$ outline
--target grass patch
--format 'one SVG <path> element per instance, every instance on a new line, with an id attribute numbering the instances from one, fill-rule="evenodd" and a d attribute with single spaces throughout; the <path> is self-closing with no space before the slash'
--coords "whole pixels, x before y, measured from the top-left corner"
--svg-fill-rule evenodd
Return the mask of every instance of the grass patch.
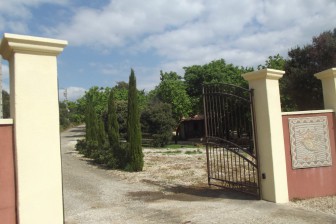
<path id="1" fill-rule="evenodd" d="M 183 152 L 180 150 L 168 150 L 170 151 L 161 152 L 164 154 L 179 154 Z"/>
<path id="2" fill-rule="evenodd" d="M 184 144 L 169 144 L 171 145 L 167 145 L 162 148 L 166 148 L 171 149 L 186 148 L 198 148 L 203 147 L 202 145 L 198 145 Z"/>
<path id="3" fill-rule="evenodd" d="M 202 154 L 202 151 L 200 149 L 196 149 L 198 150 L 186 151 L 185 154 Z"/>

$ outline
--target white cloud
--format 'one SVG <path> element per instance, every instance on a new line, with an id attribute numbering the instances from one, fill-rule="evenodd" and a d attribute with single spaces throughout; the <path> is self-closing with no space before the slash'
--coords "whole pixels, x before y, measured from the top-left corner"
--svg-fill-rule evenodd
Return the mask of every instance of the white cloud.
<path id="1" fill-rule="evenodd" d="M 59 99 L 60 101 L 64 101 L 66 96 L 68 101 L 74 101 L 78 99 L 84 95 L 86 90 L 87 89 L 85 89 L 81 87 L 68 87 L 65 89 L 59 89 Z"/>
<path id="2" fill-rule="evenodd" d="M 137 44 L 137 49 L 144 50 L 153 49 L 160 55 L 168 59 L 171 65 L 173 63 L 180 64 L 185 61 L 208 62 L 212 58 L 224 58 L 227 62 L 231 62 L 243 66 L 255 66 L 263 62 L 269 56 L 279 53 L 285 56 L 290 48 L 310 42 L 312 37 L 326 30 L 333 29 L 335 25 L 332 21 L 336 20 L 336 14 L 332 13 L 336 8 L 336 2 L 331 0 L 324 0 L 323 3 L 314 1 L 278 1 L 274 0 L 272 1 L 211 1 L 212 4 L 204 4 L 205 9 L 199 20 L 184 25 L 172 30 L 156 34 L 149 35 L 144 41 Z"/>
<path id="3" fill-rule="evenodd" d="M 132 67 L 134 71 L 137 79 L 137 88 L 143 90 L 141 89 L 146 89 L 146 91 L 153 89 L 155 85 L 159 82 L 160 72 L 160 68 L 156 67 L 152 67 L 143 65 L 144 66 L 138 65 L 139 66 L 134 65 L 132 66 L 130 61 L 126 60 L 125 61 L 116 63 L 110 63 L 106 64 L 102 63 L 94 63 L 89 65 L 104 75 L 105 82 L 106 86 L 112 87 L 116 85 L 118 81 L 123 81 L 128 82 L 129 76 Z"/>
<path id="4" fill-rule="evenodd" d="M 203 10 L 203 6 L 200 1 L 184 0 L 185 1 L 175 0 L 163 0 L 159 1 L 153 0 L 144 2 L 131 0 L 115 0 L 102 9 L 79 8 L 69 24 L 63 24 L 54 29 L 46 29 L 48 33 L 56 35 L 60 38 L 69 40 L 72 44 L 77 45 L 99 46 L 103 48 L 107 47 L 112 48 L 118 46 L 124 46 L 130 41 L 136 42 L 144 36 L 152 33 L 163 32 L 167 29 L 173 29 L 193 20 L 197 18 Z"/>
<path id="5" fill-rule="evenodd" d="M 183 76 L 183 66 L 208 63 L 212 60 L 223 58 L 229 63 L 244 66 L 256 66 L 265 62 L 268 56 L 279 54 L 286 56 L 289 49 L 298 45 L 310 43 L 312 37 L 335 27 L 336 15 L 336 0 L 269 0 L 265 1 L 255 0 L 159 0 L 110 0 L 105 6 L 93 7 L 83 3 L 74 3 L 69 0 L 58 1 L 50 0 L 0 0 L 0 30 L 7 28 L 26 32 L 30 27 L 26 20 L 32 17 L 30 9 L 45 4 L 64 4 L 64 9 L 72 12 L 71 17 L 67 17 L 71 13 L 65 13 L 60 23 L 55 26 L 44 25 L 44 34 L 69 41 L 70 46 L 81 46 L 84 53 L 87 47 L 100 52 L 105 58 L 116 52 L 115 57 L 122 55 L 122 59 L 116 58 L 116 62 L 111 64 L 95 63 L 95 67 L 106 84 L 112 80 L 127 80 L 131 66 L 136 70 L 139 88 L 152 88 L 159 80 L 159 70 L 170 71 L 176 71 Z M 133 59 L 147 54 L 153 57 L 158 56 L 157 60 L 150 65 L 147 61 L 142 64 Z M 4 26 L 4 16 L 11 18 Z M 129 61 L 123 59 L 131 54 Z"/>
<path id="6" fill-rule="evenodd" d="M 35 15 L 32 15 L 31 10 L 32 7 L 37 7 L 44 4 L 67 5 L 69 2 L 69 0 L 57 0 L 59 1 L 50 0 L 0 0 L 0 31 L 19 33 L 23 33 L 24 34 L 29 32 L 28 25 L 28 21 Z"/>

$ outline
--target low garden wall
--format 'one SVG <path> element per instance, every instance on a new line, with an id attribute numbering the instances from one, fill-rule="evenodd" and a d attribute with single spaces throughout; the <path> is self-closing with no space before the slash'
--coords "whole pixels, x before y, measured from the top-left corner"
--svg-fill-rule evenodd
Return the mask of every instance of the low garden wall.
<path id="1" fill-rule="evenodd" d="M 0 119 L 0 223 L 12 224 L 16 223 L 16 208 L 15 185 L 14 157 L 13 130 L 13 123 L 11 119 Z"/>
<path id="2" fill-rule="evenodd" d="M 336 164 L 335 141 L 335 116 L 333 110 L 325 110 L 321 111 L 295 112 L 282 114 L 283 129 L 285 148 L 289 199 L 302 199 L 336 194 Z"/>

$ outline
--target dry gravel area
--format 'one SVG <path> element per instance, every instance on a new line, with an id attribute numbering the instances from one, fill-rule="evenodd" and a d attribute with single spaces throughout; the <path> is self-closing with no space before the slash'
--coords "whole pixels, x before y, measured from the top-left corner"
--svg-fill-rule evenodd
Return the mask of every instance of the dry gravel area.
<path id="1" fill-rule="evenodd" d="M 302 200 L 297 200 L 289 203 L 291 206 L 296 207 L 302 208 L 311 211 L 319 211 L 327 214 L 331 214 L 336 215 L 336 196 L 331 196 L 329 197 L 319 197 L 310 199 Z"/>
<path id="2" fill-rule="evenodd" d="M 65 223 L 71 224 L 82 223 L 222 223 L 336 223 L 336 197 L 328 197 L 305 200 L 299 200 L 285 204 L 278 204 L 257 200 L 250 196 L 222 189 L 209 188 L 207 184 L 206 161 L 205 149 L 201 148 L 159 149 L 144 148 L 145 164 L 143 172 L 133 173 L 116 170 L 109 170 L 95 165 L 88 159 L 83 157 L 74 150 L 75 141 L 83 135 L 83 127 L 77 127 L 62 133 L 62 155 L 65 215 Z"/>

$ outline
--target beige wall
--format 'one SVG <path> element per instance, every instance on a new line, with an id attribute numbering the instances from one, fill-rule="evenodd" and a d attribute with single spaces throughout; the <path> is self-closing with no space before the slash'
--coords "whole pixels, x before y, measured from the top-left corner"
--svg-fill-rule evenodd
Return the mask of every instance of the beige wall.
<path id="1" fill-rule="evenodd" d="M 332 69 L 325 70 L 319 73 L 315 74 L 315 77 L 321 80 L 322 82 L 323 91 L 324 107 L 326 109 L 331 109 L 336 110 L 336 68 L 330 68 Z"/>
<path id="2" fill-rule="evenodd" d="M 266 178 L 261 180 L 261 189 L 262 199 L 278 203 L 288 202 L 288 195 L 286 169 L 286 164 L 284 146 L 281 111 L 279 87 L 278 81 L 285 72 L 271 69 L 264 69 L 258 71 L 245 74 L 243 76 L 249 83 L 250 88 L 254 89 L 254 99 L 257 145 L 259 158 L 260 174 L 264 174 Z"/>
<path id="3" fill-rule="evenodd" d="M 58 95 L 57 78 L 57 61 L 56 57 L 62 50 L 68 42 L 50 39 L 8 34 L 5 34 L 0 49 L 0 53 L 8 60 L 10 65 L 11 103 L 11 116 L 14 120 L 15 134 L 16 166 L 18 206 L 18 214 L 19 222 L 24 224 L 29 223 L 33 224 L 42 223 L 63 223 L 62 175 L 61 170 L 60 142 L 59 129 Z"/>

